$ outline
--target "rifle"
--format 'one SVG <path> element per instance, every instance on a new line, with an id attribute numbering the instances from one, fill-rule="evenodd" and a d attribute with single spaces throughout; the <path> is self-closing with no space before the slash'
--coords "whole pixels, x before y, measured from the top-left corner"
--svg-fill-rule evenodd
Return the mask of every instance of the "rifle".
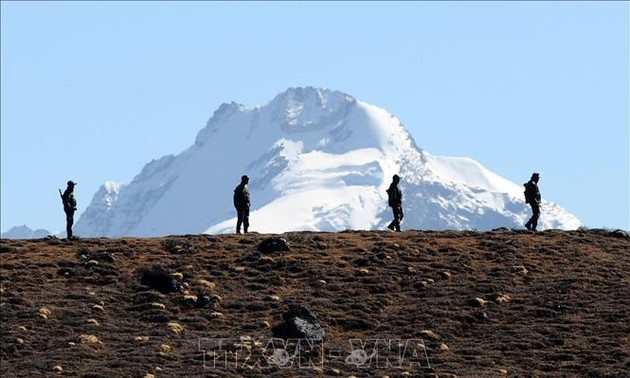
<path id="1" fill-rule="evenodd" d="M 63 196 L 62 191 L 59 189 L 58 189 L 60 196 L 62 200 L 62 204 L 64 205 L 64 210 L 65 208 L 65 200 Z"/>

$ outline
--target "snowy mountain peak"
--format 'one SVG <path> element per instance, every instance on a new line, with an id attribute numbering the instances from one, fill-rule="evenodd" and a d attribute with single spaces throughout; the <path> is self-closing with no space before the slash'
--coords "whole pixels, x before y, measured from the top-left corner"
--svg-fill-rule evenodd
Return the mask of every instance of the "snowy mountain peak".
<path id="1" fill-rule="evenodd" d="M 498 227 L 522 227 L 531 212 L 523 200 L 521 187 L 497 175 L 470 158 L 438 157 L 421 150 L 399 120 L 385 110 L 338 91 L 307 87 L 288 89 L 263 106 L 250 109 L 234 102 L 221 105 L 199 133 L 193 146 L 178 155 L 169 155 L 148 163 L 129 185 L 107 184 L 99 190 L 75 227 L 77 235 L 112 236 L 146 236 L 176 234 L 232 232 L 235 224 L 231 195 L 242 174 L 249 174 L 252 200 L 251 231 L 280 232 L 299 230 L 383 229 L 391 217 L 385 192 L 393 174 L 401 175 L 405 211 L 404 228 L 429 229 L 490 229 Z M 580 221 L 555 204 L 543 200 L 542 228 L 578 228 Z"/>
<path id="2" fill-rule="evenodd" d="M 271 102 L 268 106 L 275 112 L 274 116 L 274 120 L 282 124 L 284 131 L 291 132 L 307 131 L 319 128 L 319 127 L 332 125 L 338 120 L 347 114 L 349 107 L 356 104 L 356 100 L 351 96 L 338 91 L 333 91 L 326 89 L 317 89 L 310 87 L 304 88 L 291 88 L 277 96 Z"/>

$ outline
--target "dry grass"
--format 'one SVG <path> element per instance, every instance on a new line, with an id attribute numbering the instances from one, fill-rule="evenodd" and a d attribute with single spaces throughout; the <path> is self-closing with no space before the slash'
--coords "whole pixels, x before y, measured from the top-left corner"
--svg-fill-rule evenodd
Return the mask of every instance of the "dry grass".
<path id="1" fill-rule="evenodd" d="M 0 373 L 3 377 L 64 376 L 114 377 L 239 376 L 349 376 L 568 377 L 625 377 L 630 369 L 630 240 L 607 232 L 588 230 L 571 232 L 549 231 L 536 234 L 499 230 L 492 232 L 357 232 L 323 233 L 298 232 L 283 234 L 292 251 L 260 254 L 255 247 L 270 235 L 178 236 L 149 239 L 0 240 Z M 281 322 L 283 312 L 296 303 L 304 305 L 317 315 L 327 334 L 323 343 L 294 358 L 292 347 L 269 344 L 272 326 Z M 159 266 L 177 281 L 177 291 L 161 293 L 142 285 L 142 272 Z M 401 367 L 393 363 L 399 349 L 406 346 L 420 352 L 416 359 L 404 354 Z M 267 364 L 266 356 L 282 360 L 292 356 L 290 368 Z M 220 338 L 233 340 L 219 348 L 211 344 Z M 210 364 L 217 355 L 230 363 Z M 383 354 L 391 360 L 384 366 Z M 297 368 L 297 363 L 315 363 Z M 357 367 L 362 361 L 370 367 Z"/>

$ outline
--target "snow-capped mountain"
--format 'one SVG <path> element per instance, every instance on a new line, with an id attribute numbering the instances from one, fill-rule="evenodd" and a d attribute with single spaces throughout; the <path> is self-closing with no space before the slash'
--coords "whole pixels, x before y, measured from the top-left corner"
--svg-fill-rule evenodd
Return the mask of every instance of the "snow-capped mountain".
<path id="1" fill-rule="evenodd" d="M 358 100 L 342 92 L 310 88 L 290 88 L 263 106 L 250 109 L 236 103 L 222 104 L 199 133 L 193 145 L 177 156 L 169 155 L 148 163 L 129 185 L 109 183 L 100 189 L 75 226 L 75 234 L 82 236 L 153 236 L 175 234 L 234 232 L 235 213 L 232 203 L 233 190 L 243 174 L 249 175 L 252 206 L 250 218 L 250 231 L 273 233 L 299 230 L 330 231 L 349 229 L 383 229 L 392 217 L 386 198 L 386 190 L 394 174 L 400 174 L 405 214 L 403 229 L 490 229 L 498 227 L 522 227 L 532 211 L 524 202 L 522 185 L 515 184 L 488 170 L 472 159 L 435 156 L 419 148 L 398 119 L 385 110 Z M 552 202 L 544 200 L 540 228 L 576 229 L 581 224 L 579 220 Z"/>

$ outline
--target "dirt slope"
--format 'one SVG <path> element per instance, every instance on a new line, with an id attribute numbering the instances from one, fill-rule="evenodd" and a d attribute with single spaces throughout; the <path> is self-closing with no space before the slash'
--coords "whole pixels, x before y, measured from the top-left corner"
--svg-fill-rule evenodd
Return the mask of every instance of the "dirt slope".
<path id="1" fill-rule="evenodd" d="M 177 236 L 150 239 L 0 240 L 0 329 L 1 377 L 77 376 L 108 377 L 354 376 L 485 377 L 630 377 L 630 241 L 625 233 L 600 230 L 566 232 L 548 231 L 535 234 L 500 229 L 492 232 L 391 232 L 284 233 L 290 252 L 257 253 L 258 244 L 272 235 Z M 323 342 L 310 344 L 303 340 L 282 341 L 272 338 L 272 327 L 281 322 L 283 314 L 293 305 L 303 305 L 316 315 L 326 334 Z M 157 267 L 172 275 L 175 291 L 149 289 L 147 272 L 158 272 Z"/>

